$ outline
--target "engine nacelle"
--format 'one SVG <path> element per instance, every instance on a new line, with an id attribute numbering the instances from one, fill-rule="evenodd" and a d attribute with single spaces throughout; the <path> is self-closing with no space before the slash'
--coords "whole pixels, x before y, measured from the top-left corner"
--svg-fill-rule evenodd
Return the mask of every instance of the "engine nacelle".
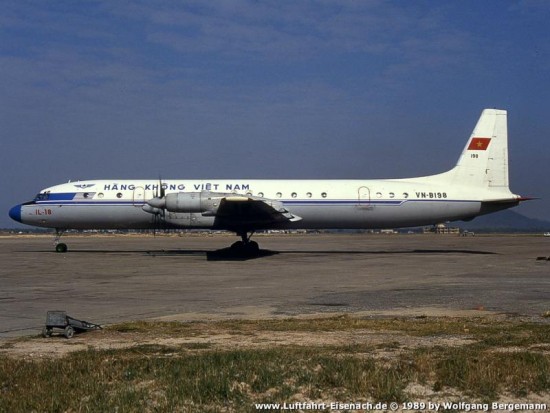
<path id="1" fill-rule="evenodd" d="M 206 191 L 194 192 L 185 193 L 183 192 L 167 194 L 165 197 L 165 207 L 168 212 L 186 213 L 215 214 L 219 206 L 222 199 L 233 194 L 217 193 Z"/>

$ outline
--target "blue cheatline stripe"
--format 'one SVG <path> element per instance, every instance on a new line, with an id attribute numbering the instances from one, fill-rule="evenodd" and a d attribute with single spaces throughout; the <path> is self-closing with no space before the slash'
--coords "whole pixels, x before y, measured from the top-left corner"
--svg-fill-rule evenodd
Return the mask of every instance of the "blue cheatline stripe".
<path id="1" fill-rule="evenodd" d="M 398 206 L 407 201 L 404 200 L 382 200 L 370 201 L 360 200 L 355 199 L 353 200 L 282 200 L 283 204 L 294 205 L 363 205 L 378 204 L 393 205 Z"/>
<path id="2" fill-rule="evenodd" d="M 75 191 L 72 193 L 52 193 L 48 194 L 48 199 L 43 201 L 39 201 L 39 202 L 50 201 L 60 201 L 73 200 L 76 195 Z"/>
<path id="3" fill-rule="evenodd" d="M 367 206 L 371 205 L 376 206 L 400 206 L 409 202 L 432 202 L 463 203 L 482 202 L 478 200 L 462 200 L 440 199 L 423 199 L 401 200 L 383 200 L 359 201 L 355 199 L 353 200 L 279 200 L 284 204 L 290 206 L 353 206 Z M 74 200 L 71 197 L 70 200 L 54 200 L 50 199 L 46 201 L 36 201 L 36 205 L 83 206 L 97 206 L 101 205 L 122 206 L 142 206 L 146 204 L 144 201 L 114 200 L 103 201 L 83 200 Z M 70 194 L 62 194 L 67 196 Z"/>
<path id="4" fill-rule="evenodd" d="M 142 200 L 141 202 L 123 201 L 66 201 L 62 202 L 46 201 L 35 202 L 38 205 L 49 205 L 72 206 L 86 206 L 93 205 L 91 206 L 98 205 L 119 205 L 117 206 L 126 205 L 135 206 L 140 205 L 140 206 L 145 204 Z"/>

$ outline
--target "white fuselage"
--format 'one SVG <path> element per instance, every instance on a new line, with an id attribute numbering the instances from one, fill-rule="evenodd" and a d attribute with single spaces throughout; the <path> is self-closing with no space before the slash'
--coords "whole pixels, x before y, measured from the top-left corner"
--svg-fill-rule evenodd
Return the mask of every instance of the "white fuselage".
<path id="1" fill-rule="evenodd" d="M 470 218 L 480 214 L 482 193 L 477 194 L 457 186 L 426 182 L 423 178 L 410 179 L 372 180 L 250 180 L 246 179 L 224 180 L 168 180 L 162 182 L 166 193 L 210 191 L 214 192 L 266 198 L 281 201 L 284 206 L 303 219 L 269 227 L 314 229 L 345 228 L 388 228 L 417 226 Z M 99 180 L 71 182 L 44 189 L 34 201 L 21 206 L 21 222 L 37 226 L 64 229 L 142 229 L 153 228 L 155 224 L 152 215 L 142 210 L 146 200 L 153 198 L 159 191 L 159 181 L 149 180 Z M 216 229 L 213 217 L 198 212 L 180 213 L 167 213 L 166 220 L 170 227 Z"/>
<path id="2" fill-rule="evenodd" d="M 507 111 L 495 109 L 484 109 L 455 167 L 444 173 L 419 178 L 372 180 L 257 180 L 243 179 L 221 180 L 100 180 L 71 182 L 43 189 L 33 201 L 15 206 L 8 212 L 13 219 L 26 224 L 60 229 L 142 229 L 164 227 L 169 228 L 196 228 L 232 230 L 242 236 L 259 229 L 279 228 L 328 229 L 347 229 L 394 228 L 426 225 L 458 220 L 468 220 L 477 216 L 516 206 L 523 199 L 509 190 L 508 167 Z"/>

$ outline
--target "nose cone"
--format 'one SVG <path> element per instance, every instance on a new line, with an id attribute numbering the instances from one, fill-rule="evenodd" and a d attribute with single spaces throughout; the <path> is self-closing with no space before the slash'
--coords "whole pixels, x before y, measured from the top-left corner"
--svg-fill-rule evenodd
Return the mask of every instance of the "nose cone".
<path id="1" fill-rule="evenodd" d="M 9 212 L 9 216 L 14 220 L 18 222 L 21 222 L 21 205 L 17 205 L 17 206 L 12 207 Z"/>

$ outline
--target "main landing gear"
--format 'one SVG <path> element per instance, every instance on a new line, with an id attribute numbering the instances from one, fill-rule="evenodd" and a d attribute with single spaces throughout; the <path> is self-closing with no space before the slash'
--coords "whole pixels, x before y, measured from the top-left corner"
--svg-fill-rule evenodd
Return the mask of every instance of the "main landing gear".
<path id="1" fill-rule="evenodd" d="M 237 233 L 241 238 L 243 240 L 235 242 L 231 246 L 231 251 L 237 254 L 244 255 L 258 255 L 260 250 L 257 242 L 249 240 L 255 231 L 251 231 L 249 236 L 247 232 L 241 232 Z"/>
<path id="2" fill-rule="evenodd" d="M 61 243 L 60 240 L 61 236 L 62 236 L 64 231 L 59 229 L 56 229 L 56 235 L 54 239 L 55 252 L 60 253 L 66 253 L 68 249 L 67 245 L 65 243 Z"/>
<path id="3" fill-rule="evenodd" d="M 254 231 L 237 230 L 232 230 L 237 233 L 237 235 L 241 237 L 241 240 L 234 243 L 229 247 L 220 249 L 215 251 L 207 252 L 207 260 L 212 261 L 241 261 L 270 256 L 278 253 L 268 250 L 260 249 L 258 243 L 250 240 L 251 237 L 254 233 Z"/>

